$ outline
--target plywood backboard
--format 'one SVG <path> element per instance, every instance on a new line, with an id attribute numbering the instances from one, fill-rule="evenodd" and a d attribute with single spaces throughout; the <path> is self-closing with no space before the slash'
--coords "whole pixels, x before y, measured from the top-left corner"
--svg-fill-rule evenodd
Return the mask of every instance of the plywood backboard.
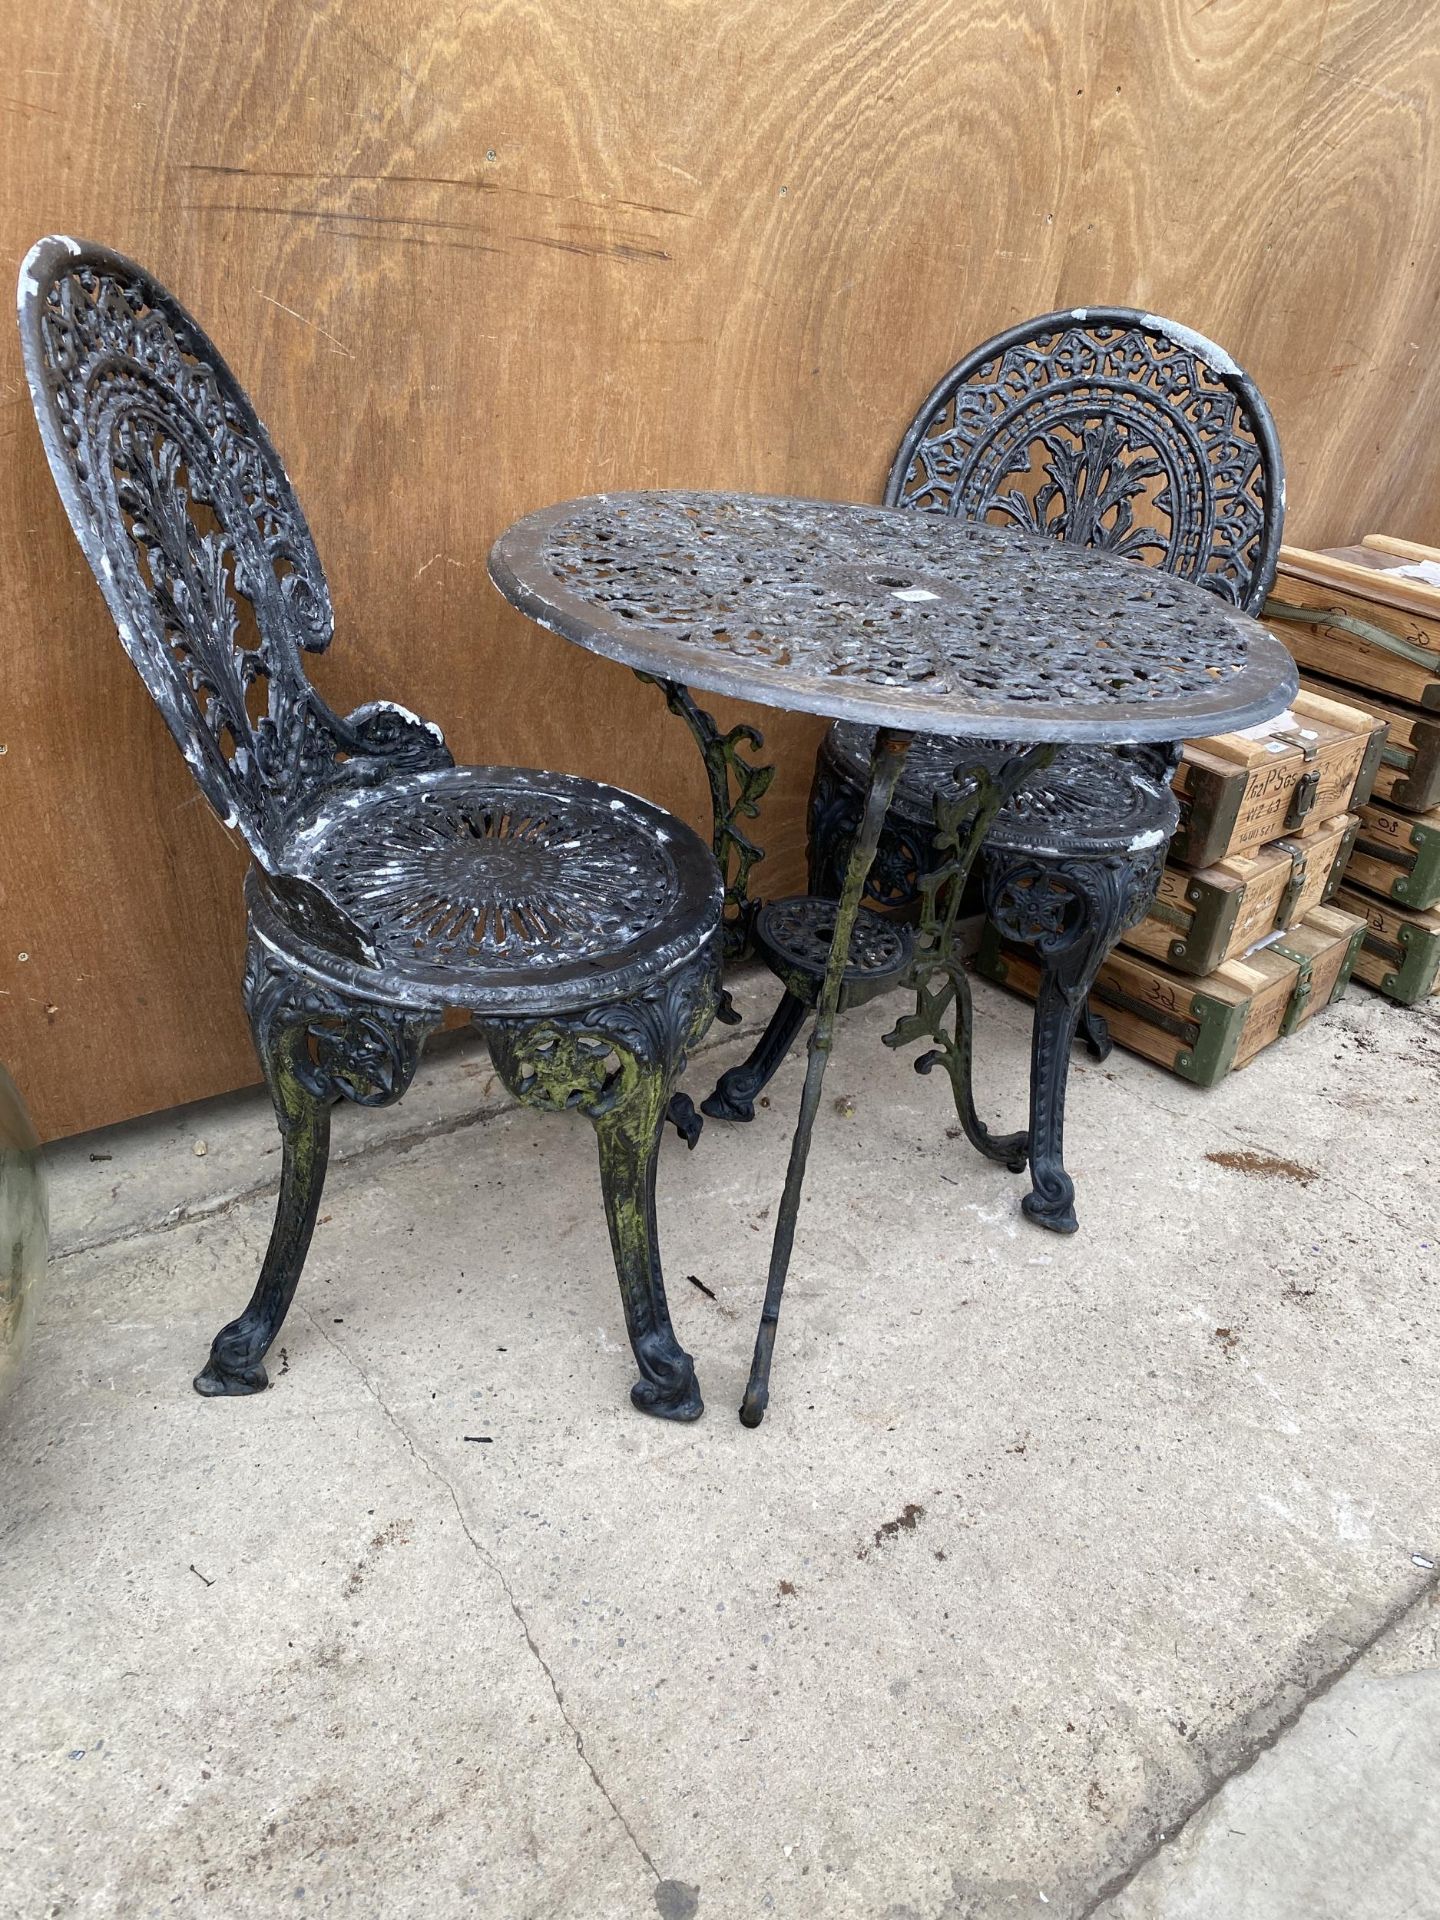
<path id="1" fill-rule="evenodd" d="M 1440 540 L 1440 383 L 1433 346 L 1440 202 L 1435 16 L 1419 1 L 963 0 L 725 0 L 451 4 L 447 0 L 7 1 L 1 262 L 50 229 L 101 239 L 141 258 L 196 311 L 253 395 L 295 478 L 332 581 L 338 637 L 315 677 L 336 705 L 384 693 L 441 722 L 461 759 L 550 765 L 620 780 L 704 823 L 704 784 L 689 741 L 649 688 L 539 632 L 503 606 L 484 578 L 486 548 L 508 521 L 543 502 L 608 486 L 690 485 L 875 499 L 905 422 L 944 366 L 989 332 L 1056 305 L 1120 302 L 1175 316 L 1217 338 L 1257 377 L 1276 413 L 1291 473 L 1291 539 L 1318 548 L 1370 529 Z M 30 416 L 13 334 L 0 329 L 0 549 L 7 630 L 0 722 L 0 1052 L 50 1137 L 208 1094 L 256 1077 L 238 998 L 241 856 L 211 819 L 121 652 L 52 492 Z M 783 768 L 762 821 L 772 890 L 797 882 L 815 724 L 753 714 Z"/>

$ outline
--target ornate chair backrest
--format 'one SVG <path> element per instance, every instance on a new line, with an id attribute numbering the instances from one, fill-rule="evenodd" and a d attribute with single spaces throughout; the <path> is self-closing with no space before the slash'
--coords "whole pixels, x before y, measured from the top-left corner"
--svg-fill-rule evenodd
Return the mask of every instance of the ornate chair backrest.
<path id="1" fill-rule="evenodd" d="M 910 426 L 890 472 L 884 503 L 1008 525 L 1135 557 L 1202 585 L 1248 612 L 1257 610 L 1274 579 L 1284 516 L 1284 472 L 1273 420 L 1257 388 L 1218 346 L 1179 324 L 1126 308 L 1062 311 L 1027 321 L 978 347 L 943 377 Z"/>
<path id="2" fill-rule="evenodd" d="M 305 678 L 300 652 L 326 649 L 334 627 L 328 588 L 308 527 L 283 467 L 243 390 L 205 334 L 174 298 L 138 265 L 104 248 L 52 236 L 34 246 L 21 268 L 18 305 L 26 374 L 46 453 L 66 511 L 133 661 L 218 816 L 239 829 L 263 866 L 272 867 L 281 827 L 316 788 L 334 779 L 340 755 L 366 749 L 352 725 L 334 716 Z"/>

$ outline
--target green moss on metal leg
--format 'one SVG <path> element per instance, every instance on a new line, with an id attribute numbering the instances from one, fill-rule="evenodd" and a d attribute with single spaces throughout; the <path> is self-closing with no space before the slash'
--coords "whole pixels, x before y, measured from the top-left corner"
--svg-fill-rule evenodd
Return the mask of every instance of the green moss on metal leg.
<path id="1" fill-rule="evenodd" d="M 607 1222 L 629 1338 L 641 1376 L 631 1393 L 635 1406 L 658 1417 L 692 1421 L 704 1410 L 692 1361 L 675 1339 L 665 1294 L 655 1215 L 655 1168 L 671 1095 L 689 1050 L 704 1033 L 718 1008 L 721 939 L 718 929 L 698 955 L 639 996 L 572 1015 L 488 1020 L 483 1026 L 496 1068 L 511 1091 L 527 1106 L 548 1111 L 571 1109 L 585 1113 L 595 1125 Z"/>

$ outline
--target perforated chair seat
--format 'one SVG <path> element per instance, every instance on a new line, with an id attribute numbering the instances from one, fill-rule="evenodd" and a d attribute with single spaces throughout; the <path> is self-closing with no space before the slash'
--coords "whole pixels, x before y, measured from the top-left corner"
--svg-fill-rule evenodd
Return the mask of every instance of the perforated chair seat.
<path id="1" fill-rule="evenodd" d="M 388 998 L 414 1008 L 462 1007 L 476 1015 L 546 1013 L 630 997 L 690 958 L 713 933 L 720 909 L 721 879 L 710 851 L 689 827 L 654 805 L 613 786 L 582 778 L 528 769 L 458 767 L 396 777 L 381 787 L 329 795 L 284 846 L 282 872 L 318 890 L 318 905 L 282 882 L 278 891 L 257 876 L 251 903 L 264 938 L 292 962 L 351 991 L 372 991 L 378 978 Z M 326 901 L 338 909 L 338 921 L 327 920 Z"/>
<path id="2" fill-rule="evenodd" d="M 1178 825 L 1179 806 L 1160 765 L 1141 754 L 1131 757 L 1122 748 L 1073 746 L 1060 749 L 1050 767 L 1020 788 L 991 824 L 986 843 L 990 848 L 1037 855 L 1051 854 L 1061 840 L 1071 855 L 1133 852 L 1168 842 Z M 923 831 L 933 827 L 935 793 L 962 768 L 981 767 L 994 777 L 1014 751 L 999 745 L 927 735 L 914 738 L 889 812 Z M 853 785 L 864 787 L 874 733 L 861 726 L 840 722 L 829 731 L 822 751 Z"/>

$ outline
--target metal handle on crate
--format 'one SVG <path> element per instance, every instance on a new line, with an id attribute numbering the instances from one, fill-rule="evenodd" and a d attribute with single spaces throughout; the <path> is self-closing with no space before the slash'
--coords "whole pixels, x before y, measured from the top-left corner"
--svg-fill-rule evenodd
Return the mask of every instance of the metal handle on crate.
<path id="1" fill-rule="evenodd" d="M 1320 780 L 1319 768 L 1313 768 L 1301 776 L 1292 792 L 1290 802 L 1283 824 L 1286 831 L 1294 830 L 1301 825 L 1312 809 L 1318 796 Z"/>
<path id="2" fill-rule="evenodd" d="M 1437 664 L 1436 652 L 1404 639 L 1384 628 L 1337 608 L 1302 607 L 1270 597 L 1266 599 L 1261 610 L 1262 618 L 1316 627 L 1329 627 L 1349 634 L 1413 664 L 1434 669 Z"/>

